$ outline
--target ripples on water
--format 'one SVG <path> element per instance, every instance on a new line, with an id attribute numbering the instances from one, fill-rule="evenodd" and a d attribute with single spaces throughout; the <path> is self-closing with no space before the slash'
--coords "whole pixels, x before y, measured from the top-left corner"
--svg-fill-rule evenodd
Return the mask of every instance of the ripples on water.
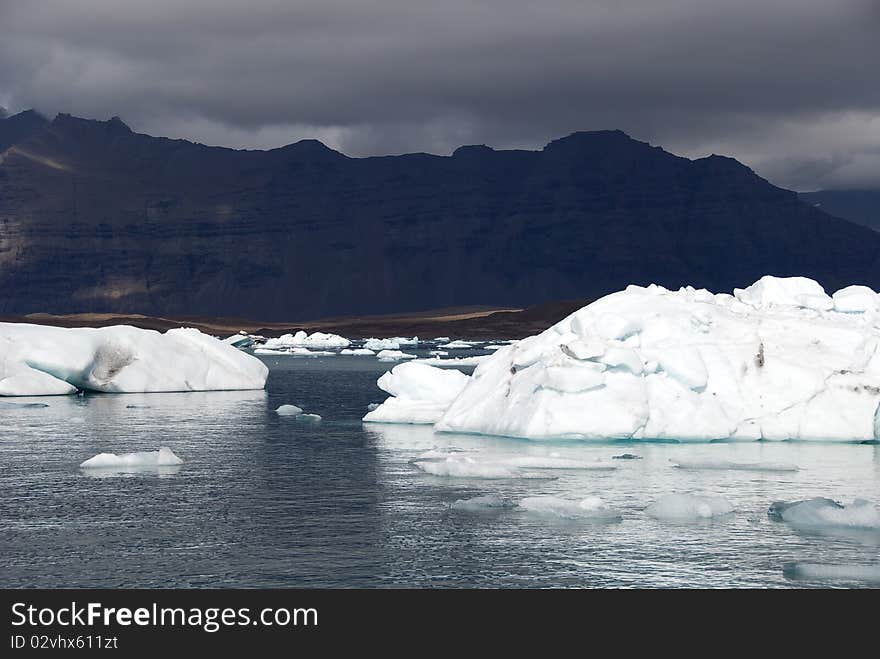
<path id="1" fill-rule="evenodd" d="M 823 496 L 848 502 L 857 497 L 880 500 L 880 446 L 788 443 L 665 444 L 549 442 L 434 434 L 429 427 L 365 425 L 359 421 L 369 403 L 384 400 L 374 380 L 390 366 L 365 356 L 318 359 L 266 358 L 271 370 L 267 391 L 39 398 L 50 407 L 0 408 L 0 555 L 0 587 L 381 587 L 385 586 L 478 587 L 757 587 L 867 585 L 858 581 L 800 578 L 790 563 L 877 565 L 880 539 L 876 533 L 800 532 L 767 518 L 770 502 Z M 622 453 L 637 454 L 641 460 L 615 460 L 613 470 L 537 469 L 542 478 L 459 479 L 427 475 L 412 462 L 429 449 L 454 449 L 476 460 L 506 460 L 512 456 L 605 462 Z M 450 508 L 453 501 L 488 495 L 513 503 L 530 496 L 577 500 L 598 495 L 621 519 L 567 519 L 506 505 L 476 513 Z M 734 515 L 695 523 L 671 523 L 646 516 L 644 507 L 672 491 L 722 495 L 735 505 Z M 181 467 L 120 473 L 80 471 L 78 463 L 98 453 L 152 450 L 167 445 L 186 462 Z M 801 469 L 793 472 L 674 468 L 675 461 L 794 463 Z M 274 414 L 275 407 L 290 402 L 324 418 L 316 427 Z"/>

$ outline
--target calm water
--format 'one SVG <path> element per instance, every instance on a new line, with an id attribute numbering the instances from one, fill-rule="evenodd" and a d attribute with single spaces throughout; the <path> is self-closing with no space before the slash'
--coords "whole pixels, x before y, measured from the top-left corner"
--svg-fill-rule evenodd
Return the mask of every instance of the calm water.
<path id="1" fill-rule="evenodd" d="M 880 538 L 875 534 L 807 534 L 766 518 L 770 502 L 824 496 L 847 502 L 857 497 L 880 500 L 880 446 L 777 443 L 720 444 L 542 443 L 458 435 L 435 435 L 429 427 L 362 425 L 366 405 L 384 399 L 374 380 L 390 366 L 367 357 L 306 358 L 266 358 L 271 370 L 266 392 L 104 395 L 46 398 L 49 408 L 0 408 L 0 587 L 383 587 L 394 586 L 471 587 L 721 587 L 860 586 L 860 582 L 791 580 L 782 570 L 791 561 L 867 565 L 880 563 Z M 542 473 L 551 478 L 457 479 L 425 475 L 410 461 L 432 447 L 464 449 L 471 456 L 526 455 L 605 460 L 628 451 L 642 460 L 617 460 L 613 471 L 555 470 Z M 511 500 L 546 495 L 575 499 L 597 494 L 623 514 L 620 522 L 558 520 L 513 508 L 487 513 L 468 513 L 449 508 L 454 500 L 495 493 Z M 671 492 L 710 492 L 730 499 L 737 511 L 726 518 L 689 524 L 662 523 L 645 515 L 644 506 Z M 126 474 L 86 474 L 77 465 L 97 453 L 154 450 L 164 444 L 186 461 L 181 467 Z M 704 459 L 745 462 L 768 461 L 798 464 L 799 472 L 687 471 L 671 467 L 675 459 Z M 282 403 L 294 403 L 325 419 L 314 427 L 273 412 Z"/>

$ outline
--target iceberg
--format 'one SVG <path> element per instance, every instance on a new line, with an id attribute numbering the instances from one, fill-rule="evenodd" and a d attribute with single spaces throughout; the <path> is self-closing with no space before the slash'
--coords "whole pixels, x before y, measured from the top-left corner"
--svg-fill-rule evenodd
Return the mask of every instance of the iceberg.
<path id="1" fill-rule="evenodd" d="M 304 331 L 299 331 L 294 334 L 285 334 L 280 337 L 268 339 L 263 346 L 263 349 L 272 350 L 276 350 L 288 348 L 302 348 L 329 349 L 346 348 L 352 344 L 349 340 L 341 336 L 334 334 L 318 332 L 309 335 Z"/>
<path id="2" fill-rule="evenodd" d="M 403 351 L 386 349 L 380 351 L 377 355 L 377 359 L 380 361 L 397 361 L 407 359 L 413 359 L 417 358 L 417 355 L 401 352 Z"/>
<path id="3" fill-rule="evenodd" d="M 418 345 L 419 341 L 418 337 L 394 337 L 385 339 L 373 338 L 369 338 L 365 340 L 362 347 L 368 349 L 375 351 L 388 350 L 397 350 L 402 346 L 413 346 Z"/>
<path id="4" fill-rule="evenodd" d="M 734 512 L 734 507 L 729 501 L 722 497 L 717 496 L 682 494 L 677 493 L 663 496 L 645 509 L 646 514 L 656 519 L 667 521 L 689 522 L 726 516 Z"/>
<path id="5" fill-rule="evenodd" d="M 119 393 L 168 392 L 263 389 L 269 370 L 260 360 L 222 341 L 190 328 L 171 329 L 164 333 L 127 326 L 96 328 L 63 328 L 17 323 L 0 323 L 0 396 L 70 395 L 78 390 Z"/>
<path id="6" fill-rule="evenodd" d="M 303 413 L 303 409 L 295 405 L 289 404 L 283 404 L 275 410 L 276 414 L 283 416 L 295 416 L 299 415 Z"/>
<path id="7" fill-rule="evenodd" d="M 445 344 L 439 345 L 439 349 L 440 348 L 448 350 L 453 349 L 468 349 L 473 347 L 475 345 L 471 342 L 468 342 L 460 340 L 456 340 Z"/>
<path id="8" fill-rule="evenodd" d="M 362 348 L 350 349 L 346 348 L 346 349 L 341 350 L 339 354 L 344 355 L 357 355 L 372 356 L 376 354 L 373 350 L 366 348 Z"/>
<path id="9" fill-rule="evenodd" d="M 868 501 L 861 499 L 857 499 L 847 506 L 826 498 L 818 497 L 812 499 L 793 502 L 773 502 L 768 511 L 768 517 L 776 521 L 783 521 L 796 528 L 804 530 L 831 530 L 836 529 L 876 531 L 880 532 L 880 509 Z"/>
<path id="10" fill-rule="evenodd" d="M 307 357 L 313 357 L 334 356 L 338 353 L 331 351 L 315 350 L 311 350 L 307 348 L 299 347 L 292 347 L 285 349 L 278 349 L 258 348 L 254 350 L 254 354 L 259 355 L 277 355 L 284 356 Z"/>
<path id="11" fill-rule="evenodd" d="M 829 297 L 817 282 L 802 277 L 780 278 L 768 276 L 730 296 L 687 287 L 674 292 L 657 285 L 628 287 L 578 310 L 544 332 L 497 351 L 481 360 L 461 394 L 453 400 L 435 426 L 436 431 L 544 439 L 713 441 L 801 440 L 860 442 L 880 439 L 880 318 L 869 303 L 877 296 L 869 289 L 843 289 Z"/>
<path id="12" fill-rule="evenodd" d="M 162 447 L 157 451 L 150 451 L 127 453 L 119 455 L 111 453 L 101 453 L 81 463 L 80 467 L 84 469 L 106 469 L 152 467 L 175 466 L 183 464 L 183 460 L 174 454 L 172 450 L 166 447 Z"/>
<path id="13" fill-rule="evenodd" d="M 468 382 L 469 377 L 459 371 L 442 369 L 415 362 L 407 362 L 398 365 L 381 376 L 377 382 L 378 387 L 392 396 L 362 418 L 366 422 L 432 424 L 437 421 L 451 402 L 461 391 Z"/>
<path id="14" fill-rule="evenodd" d="M 453 502 L 450 507 L 452 510 L 475 513 L 496 512 L 508 509 L 514 508 L 516 504 L 497 495 L 484 495 L 465 499 L 460 499 Z"/>
<path id="15" fill-rule="evenodd" d="M 526 511 L 537 515 L 554 517 L 569 520 L 621 521 L 622 517 L 619 512 L 607 506 L 600 497 L 594 496 L 578 501 L 564 499 L 552 496 L 537 496 L 523 498 L 519 503 L 519 507 Z"/>

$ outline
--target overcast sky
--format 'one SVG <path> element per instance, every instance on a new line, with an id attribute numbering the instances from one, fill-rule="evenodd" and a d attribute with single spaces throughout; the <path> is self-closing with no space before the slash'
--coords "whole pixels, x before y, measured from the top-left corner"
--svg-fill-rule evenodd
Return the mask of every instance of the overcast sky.
<path id="1" fill-rule="evenodd" d="M 777 184 L 800 190 L 835 187 L 880 187 L 880 0 L 419 0 L 242 0 L 236 3 L 213 0 L 0 0 L 0 104 L 14 111 L 34 107 L 50 116 L 62 111 L 94 119 L 120 115 L 136 131 L 234 147 L 271 148 L 312 136 L 352 156 L 423 151 L 446 154 L 461 144 L 483 143 L 496 147 L 540 148 L 549 140 L 577 130 L 619 128 L 638 138 L 691 158 L 716 153 L 735 156 Z"/>

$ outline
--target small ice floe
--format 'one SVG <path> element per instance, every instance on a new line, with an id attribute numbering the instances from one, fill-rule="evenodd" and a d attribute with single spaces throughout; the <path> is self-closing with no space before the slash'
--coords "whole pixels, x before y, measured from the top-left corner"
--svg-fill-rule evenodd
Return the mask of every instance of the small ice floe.
<path id="1" fill-rule="evenodd" d="M 482 347 L 483 350 L 491 351 L 495 352 L 494 351 L 507 347 L 507 345 L 499 345 L 494 344 L 490 345 L 487 345 Z"/>
<path id="2" fill-rule="evenodd" d="M 612 456 L 612 459 L 619 460 L 639 460 L 643 457 L 635 454 L 627 453 L 618 455 Z"/>
<path id="3" fill-rule="evenodd" d="M 312 358 L 334 356 L 338 354 L 332 351 L 318 350 L 312 350 L 302 347 L 291 347 L 291 348 L 279 350 L 278 349 L 260 348 L 254 350 L 254 354 L 259 355 L 291 356 L 296 357 L 308 357 Z"/>
<path id="4" fill-rule="evenodd" d="M 49 404 L 38 402 L 12 402 L 0 401 L 0 411 L 7 409 L 41 408 L 49 407 Z"/>
<path id="5" fill-rule="evenodd" d="M 418 356 L 414 354 L 405 353 L 399 350 L 384 349 L 377 354 L 377 359 L 380 361 L 397 361 L 405 359 L 414 359 Z"/>
<path id="6" fill-rule="evenodd" d="M 435 337 L 432 342 L 439 343 L 447 343 L 450 341 L 450 337 Z"/>
<path id="7" fill-rule="evenodd" d="M 776 501 L 768 508 L 768 518 L 777 521 L 783 521 L 796 528 L 807 530 L 831 530 L 835 529 L 873 531 L 880 532 L 880 509 L 869 501 L 857 499 L 847 506 L 827 498 L 819 497 L 812 499 L 792 502 Z"/>
<path id="8" fill-rule="evenodd" d="M 173 453 L 172 449 L 162 446 L 158 451 L 148 451 L 119 454 L 107 453 L 101 453 L 81 463 L 79 468 L 88 469 L 106 469 L 162 467 L 177 466 L 183 464 L 183 460 Z"/>
<path id="9" fill-rule="evenodd" d="M 645 512 L 651 517 L 661 520 L 686 522 L 703 520 L 721 517 L 732 514 L 734 510 L 733 506 L 727 499 L 718 496 L 698 495 L 676 493 L 663 496 L 646 508 Z"/>
<path id="10" fill-rule="evenodd" d="M 419 343 L 419 338 L 416 336 L 412 337 L 369 338 L 365 339 L 362 347 L 368 349 L 375 351 L 388 350 L 397 350 L 403 346 L 417 346 Z"/>
<path id="11" fill-rule="evenodd" d="M 787 578 L 814 581 L 832 581 L 851 582 L 880 583 L 880 564 L 870 565 L 842 564 L 827 564 L 803 562 L 793 562 L 785 565 L 782 572 Z"/>
<path id="12" fill-rule="evenodd" d="M 392 395 L 383 404 L 363 417 L 364 422 L 423 424 L 433 424 L 438 420 L 451 402 L 461 391 L 469 380 L 468 376 L 456 370 L 443 370 L 413 361 L 397 365 L 390 371 L 383 374 L 377 381 L 379 388 Z"/>
<path id="13" fill-rule="evenodd" d="M 316 332 L 310 335 L 303 331 L 299 331 L 294 334 L 286 334 L 276 338 L 268 339 L 264 345 L 264 349 L 275 350 L 293 348 L 315 348 L 319 349 L 338 348 L 347 348 L 352 343 L 347 339 L 335 334 Z"/>
<path id="14" fill-rule="evenodd" d="M 579 500 L 564 499 L 552 496 L 538 496 L 525 498 L 519 501 L 519 506 L 526 511 L 533 514 L 571 520 L 616 521 L 622 521 L 622 516 L 618 511 L 608 507 L 600 497 L 594 496 Z"/>
<path id="15" fill-rule="evenodd" d="M 303 409 L 295 405 L 289 404 L 284 404 L 280 406 L 274 411 L 281 416 L 295 416 L 303 414 Z"/>
<path id="16" fill-rule="evenodd" d="M 412 462 L 415 466 L 429 475 L 459 478 L 506 479 L 553 479 L 551 477 L 538 473 L 524 471 L 513 465 L 482 460 L 466 455 L 451 455 L 442 459 L 428 459 Z"/>
<path id="17" fill-rule="evenodd" d="M 799 471 L 799 466 L 788 463 L 775 463 L 771 462 L 761 463 L 741 463 L 722 460 L 679 460 L 672 466 L 686 470 L 705 470 L 756 471 L 779 472 L 794 472 Z"/>
<path id="18" fill-rule="evenodd" d="M 353 349 L 347 348 L 340 351 L 339 355 L 362 356 L 372 356 L 376 354 L 373 350 L 366 348 L 355 348 Z"/>
<path id="19" fill-rule="evenodd" d="M 475 343 L 460 340 L 456 340 L 445 344 L 439 345 L 439 348 L 448 350 L 457 349 L 468 349 L 473 347 Z"/>
<path id="20" fill-rule="evenodd" d="M 295 416 L 295 421 L 304 423 L 315 424 L 320 423 L 322 419 L 321 415 L 304 413 Z"/>
<path id="21" fill-rule="evenodd" d="M 450 353 L 448 351 L 438 350 L 433 350 L 428 353 L 432 356 L 438 357 L 442 356 L 446 356 Z"/>
<path id="22" fill-rule="evenodd" d="M 553 455 L 547 456 L 517 456 L 498 458 L 506 464 L 519 468 L 524 468 L 558 470 L 589 470 L 606 471 L 618 469 L 616 465 L 600 460 L 589 461 L 564 458 Z"/>
<path id="23" fill-rule="evenodd" d="M 453 510 L 474 513 L 479 513 L 498 512 L 516 507 L 516 503 L 496 495 L 484 495 L 466 499 L 460 499 L 453 502 L 450 507 Z"/>

